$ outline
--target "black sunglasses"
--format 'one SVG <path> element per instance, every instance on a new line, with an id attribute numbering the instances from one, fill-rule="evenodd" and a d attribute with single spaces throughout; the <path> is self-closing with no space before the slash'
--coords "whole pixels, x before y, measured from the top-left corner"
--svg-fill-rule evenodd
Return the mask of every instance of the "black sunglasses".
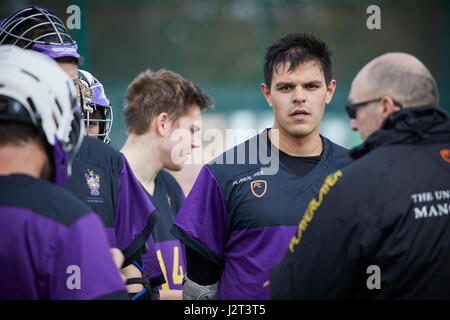
<path id="1" fill-rule="evenodd" d="M 379 97 L 381 98 L 373 99 L 369 100 L 353 104 L 350 104 L 345 107 L 348 115 L 351 119 L 355 119 L 356 117 L 356 109 L 360 107 L 368 104 L 374 102 L 381 100 L 384 97 Z M 398 102 L 393 99 L 393 103 L 401 109 L 403 108 L 402 104 Z"/>

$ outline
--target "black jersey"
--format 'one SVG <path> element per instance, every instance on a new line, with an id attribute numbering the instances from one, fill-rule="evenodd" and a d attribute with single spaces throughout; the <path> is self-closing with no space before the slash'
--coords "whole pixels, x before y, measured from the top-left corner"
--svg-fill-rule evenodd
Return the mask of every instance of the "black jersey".
<path id="1" fill-rule="evenodd" d="M 202 168 L 194 185 L 175 219 L 172 232 L 188 246 L 223 268 L 217 295 L 217 299 L 269 299 L 269 290 L 262 287 L 263 283 L 269 279 L 269 268 L 280 260 L 312 195 L 319 189 L 326 176 L 347 164 L 351 161 L 347 150 L 323 137 L 323 152 L 320 160 L 308 174 L 301 178 L 281 161 L 276 169 L 272 162 L 269 168 L 264 163 L 261 149 L 267 145 L 267 129 L 260 134 L 229 150 Z M 273 162 L 277 163 L 278 157 L 274 155 Z M 234 159 L 234 163 L 229 164 L 228 159 Z M 243 161 L 238 160 L 244 154 Z M 239 150 L 246 150 L 241 154 Z M 251 153 L 256 150 L 256 155 Z"/>
<path id="2" fill-rule="evenodd" d="M 182 280 L 186 270 L 185 246 L 174 236 L 169 232 L 173 224 L 173 220 L 181 207 L 185 197 L 183 192 L 180 186 L 170 173 L 165 170 L 161 170 L 155 178 L 155 187 L 153 196 L 147 193 L 153 204 L 158 209 L 158 220 L 153 230 L 151 238 L 148 243 L 149 247 L 153 247 L 156 251 L 158 260 L 166 282 L 161 285 L 161 290 L 172 289 L 182 289 Z M 154 273 L 155 268 L 152 263 L 151 252 L 143 256 L 145 270 L 149 275 Z"/>

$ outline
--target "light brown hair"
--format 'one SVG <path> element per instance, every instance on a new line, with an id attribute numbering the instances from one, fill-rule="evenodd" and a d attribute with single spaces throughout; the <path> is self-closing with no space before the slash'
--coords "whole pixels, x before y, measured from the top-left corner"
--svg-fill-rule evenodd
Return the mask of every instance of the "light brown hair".
<path id="1" fill-rule="evenodd" d="M 148 69 L 137 76 L 128 87 L 126 95 L 126 103 L 124 111 L 124 117 L 128 133 L 140 135 L 147 132 L 152 120 L 161 113 L 166 112 L 171 120 L 175 121 L 187 113 L 194 103 L 198 105 L 201 110 L 213 106 L 213 102 L 211 98 L 203 92 L 200 88 L 176 73 L 163 69 L 155 72 Z"/>

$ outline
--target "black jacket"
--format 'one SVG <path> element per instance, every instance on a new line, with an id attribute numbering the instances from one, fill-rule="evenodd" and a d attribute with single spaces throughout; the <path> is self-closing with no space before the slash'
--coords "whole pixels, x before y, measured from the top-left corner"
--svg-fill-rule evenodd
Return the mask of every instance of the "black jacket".
<path id="1" fill-rule="evenodd" d="M 450 299 L 450 120 L 448 114 L 438 108 L 426 106 L 417 108 L 407 108 L 393 114 L 387 118 L 380 129 L 369 137 L 364 144 L 350 151 L 350 155 L 357 161 L 326 180 L 320 194 L 310 204 L 283 260 L 271 269 L 270 285 L 271 297 L 277 299 Z"/>

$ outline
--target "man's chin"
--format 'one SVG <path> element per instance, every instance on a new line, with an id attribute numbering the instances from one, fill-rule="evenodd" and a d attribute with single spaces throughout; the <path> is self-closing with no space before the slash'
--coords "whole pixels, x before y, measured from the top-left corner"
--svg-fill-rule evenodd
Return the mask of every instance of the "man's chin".
<path id="1" fill-rule="evenodd" d="M 303 138 L 310 135 L 313 131 L 314 130 L 309 130 L 306 128 L 290 128 L 289 130 L 285 130 L 288 135 L 294 138 L 298 139 Z"/>
<path id="2" fill-rule="evenodd" d="M 171 163 L 172 164 L 167 164 L 163 167 L 168 170 L 177 172 L 178 171 L 182 170 L 183 166 L 183 163 L 179 164 Z"/>

